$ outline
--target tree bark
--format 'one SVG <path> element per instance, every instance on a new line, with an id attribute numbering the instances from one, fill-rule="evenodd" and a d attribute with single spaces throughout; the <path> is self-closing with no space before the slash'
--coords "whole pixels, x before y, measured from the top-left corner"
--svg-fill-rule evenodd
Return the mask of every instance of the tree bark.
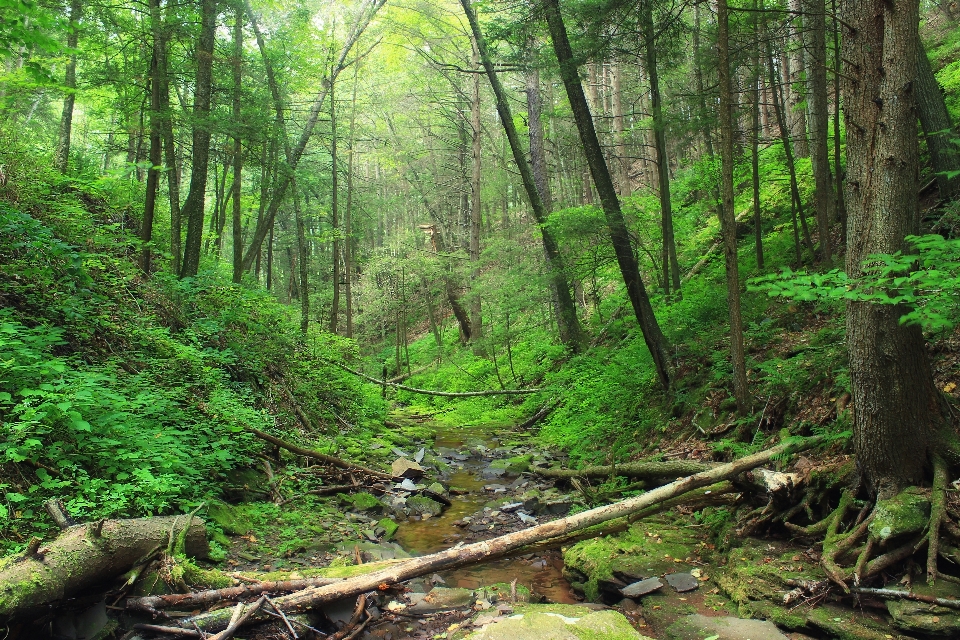
<path id="1" fill-rule="evenodd" d="M 340 299 L 340 280 L 341 276 L 340 253 L 340 242 L 339 233 L 340 229 L 339 210 L 339 184 L 337 126 L 336 112 L 335 81 L 331 80 L 329 84 L 331 131 L 331 226 L 333 231 L 332 256 L 332 276 L 333 282 L 331 315 L 329 327 L 331 333 L 336 334 L 338 330 Z"/>
<path id="2" fill-rule="evenodd" d="M 664 389 L 669 389 L 672 375 L 669 357 L 669 346 L 656 318 L 640 274 L 618 198 L 604 158 L 579 77 L 578 71 L 557 0 L 545 0 L 544 7 L 555 50 L 560 66 L 561 74 L 576 122 L 592 176 L 600 197 L 615 254 L 628 294 L 647 346 L 652 356 L 660 382 Z"/>
<path id="3" fill-rule="evenodd" d="M 309 250 L 306 237 L 305 224 L 301 207 L 300 193 L 295 179 L 292 183 L 294 201 L 294 206 L 299 268 L 299 286 L 301 309 L 300 331 L 304 336 L 308 332 L 310 313 L 310 303 L 308 274 L 309 274 L 308 262 Z"/>
<path id="4" fill-rule="evenodd" d="M 352 221 L 353 203 L 353 189 L 355 148 L 355 131 L 357 92 L 358 69 L 355 68 L 349 130 L 347 173 L 347 197 L 344 221 L 344 270 L 346 275 L 345 282 L 345 337 L 353 338 L 353 306 L 352 283 L 354 272 L 354 254 Z"/>
<path id="5" fill-rule="evenodd" d="M 0 584 L 4 585 L 0 601 L 0 618 L 29 617 L 52 603 L 83 592 L 91 587 L 111 580 L 127 571 L 154 551 L 166 547 L 172 534 L 175 539 L 188 522 L 189 515 L 123 520 L 109 520 L 72 526 L 64 531 L 54 540 L 5 564 L 0 570 Z M 185 552 L 192 557 L 205 558 L 208 552 L 205 524 L 194 517 L 185 536 Z"/>
<path id="6" fill-rule="evenodd" d="M 810 134 L 810 155 L 814 179 L 814 198 L 822 261 L 828 270 L 832 265 L 832 251 L 830 233 L 830 226 L 835 217 L 833 189 L 828 148 L 829 126 L 829 111 L 827 91 L 827 76 L 825 0 L 802 0 L 806 33 L 808 63 L 806 68 L 808 89 L 808 107 Z"/>
<path id="7" fill-rule="evenodd" d="M 754 12 L 751 17 L 753 32 L 753 43 L 751 86 L 752 103 L 751 156 L 752 187 L 755 241 L 755 252 L 758 270 L 762 271 L 764 267 L 764 261 L 762 237 L 762 223 L 760 197 L 759 151 L 759 143 L 761 131 L 761 81 L 762 75 L 760 44 L 761 30 L 764 25 L 761 15 L 758 11 L 762 11 L 762 4 L 758 5 L 758 0 L 753 0 L 752 5 Z"/>
<path id="8" fill-rule="evenodd" d="M 471 128 L 472 132 L 471 149 L 472 172 L 470 190 L 470 232 L 469 255 L 472 264 L 471 281 L 471 312 L 472 339 L 475 343 L 483 338 L 482 306 L 479 288 L 480 266 L 480 246 L 482 226 L 481 197 L 481 160 L 482 144 L 480 89 L 480 61 L 475 39 L 472 39 L 473 54 L 472 63 L 474 71 L 471 100 Z"/>
<path id="9" fill-rule="evenodd" d="M 187 233 L 184 245 L 184 255 L 180 273 L 181 278 L 197 276 L 200 259 L 211 132 L 209 120 L 211 109 L 213 56 L 216 30 L 217 0 L 201 0 L 201 30 L 197 45 L 197 65 L 193 115 L 194 119 L 192 161 L 190 188 L 181 213 L 187 218 Z"/>
<path id="10" fill-rule="evenodd" d="M 144 203 L 144 210 L 140 233 L 140 239 L 143 244 L 141 251 L 140 266 L 143 273 L 149 275 L 151 270 L 152 252 L 150 245 L 152 239 L 161 161 L 160 90 L 158 79 L 157 48 L 163 44 L 154 40 L 154 51 L 151 59 L 149 79 L 150 105 L 150 132 L 149 136 L 150 144 L 148 157 L 150 164 L 147 175 Z M 159 0 L 150 0 L 150 7 L 151 19 L 159 18 Z"/>
<path id="11" fill-rule="evenodd" d="M 739 281 L 733 176 L 734 164 L 734 133 L 731 72 L 730 66 L 728 12 L 727 0 L 718 0 L 717 7 L 718 33 L 718 65 L 720 89 L 721 171 L 721 195 L 722 205 L 720 219 L 724 245 L 730 330 L 730 346 L 734 392 L 739 416 L 748 413 L 751 405 L 749 390 L 747 385 L 740 300 L 740 285 Z"/>
<path id="12" fill-rule="evenodd" d="M 620 61 L 616 59 L 611 63 L 610 75 L 612 88 L 611 103 L 613 118 L 613 128 L 616 147 L 616 154 L 620 193 L 621 198 L 630 196 L 632 192 L 630 173 L 630 161 L 627 148 L 625 128 L 625 121 L 623 108 L 622 71 Z"/>
<path id="13" fill-rule="evenodd" d="M 787 0 L 791 18 L 788 22 L 788 40 L 785 55 L 788 61 L 789 74 L 785 79 L 790 85 L 789 93 L 784 95 L 787 111 L 787 117 L 790 135 L 797 158 L 806 158 L 810 156 L 807 134 L 806 110 L 802 105 L 806 97 L 803 78 L 806 74 L 804 47 L 804 29 L 807 16 L 803 14 L 803 0 Z"/>
<path id="14" fill-rule="evenodd" d="M 241 210 L 242 164 L 243 155 L 242 150 L 241 119 L 242 115 L 241 106 L 243 39 L 244 10 L 243 6 L 237 6 L 234 29 L 233 94 L 232 114 L 236 131 L 234 138 L 233 180 L 232 187 L 233 196 L 232 213 L 232 269 L 233 283 L 240 283 L 242 276 L 242 259 L 243 251 Z"/>
<path id="15" fill-rule="evenodd" d="M 645 63 L 650 86 L 657 170 L 663 244 L 662 253 L 665 292 L 669 297 L 671 284 L 676 297 L 680 297 L 681 282 L 674 235 L 668 159 L 664 116 L 662 110 L 662 101 L 660 89 L 656 45 L 656 34 L 653 18 L 652 0 L 642 0 L 640 9 L 644 35 Z"/>
<path id="16" fill-rule="evenodd" d="M 54 156 L 54 168 L 63 173 L 68 169 L 71 142 L 73 113 L 75 104 L 77 55 L 75 51 L 78 45 L 79 33 L 79 21 L 81 17 L 83 6 L 82 0 L 71 0 L 66 47 L 70 50 L 68 59 L 65 69 L 63 86 L 66 91 L 64 97 L 57 145 Z"/>
<path id="17" fill-rule="evenodd" d="M 560 326 L 560 340 L 574 353 L 579 353 L 583 345 L 583 335 L 569 283 L 564 268 L 564 262 L 559 247 L 545 223 L 549 214 L 537 188 L 533 172 L 522 147 L 513 119 L 507 96 L 496 72 L 476 17 L 469 0 L 460 0 L 469 21 L 479 54 L 496 99 L 496 107 L 531 206 L 534 217 L 539 226 L 553 285 L 557 293 L 559 313 L 562 319 Z"/>
<path id="18" fill-rule="evenodd" d="M 918 0 L 905 0 L 892 5 L 882 0 L 847 0 L 843 6 L 843 22 L 856 31 L 846 31 L 843 40 L 844 79 L 843 91 L 848 157 L 846 191 L 848 222 L 846 269 L 849 278 L 859 278 L 863 273 L 863 262 L 873 253 L 891 253 L 907 249 L 905 235 L 916 232 L 918 139 L 915 88 L 920 47 L 918 32 L 919 13 Z M 920 327 L 898 322 L 905 311 L 901 306 L 877 305 L 861 301 L 846 302 L 846 328 L 854 414 L 853 437 L 858 466 L 868 484 L 883 498 L 923 479 L 933 437 L 943 418 L 939 394 L 935 386 Z"/>
<path id="19" fill-rule="evenodd" d="M 167 46 L 169 39 L 165 22 L 169 22 L 173 4 L 169 1 L 165 8 L 167 15 L 166 21 L 161 20 L 159 12 L 159 0 L 157 0 L 156 15 L 151 14 L 151 24 L 153 39 L 158 45 L 154 48 L 157 59 L 157 79 L 159 94 L 159 123 L 163 140 L 164 159 L 167 176 L 168 192 L 171 220 L 171 228 L 170 249 L 172 258 L 171 265 L 171 272 L 177 275 L 180 271 L 182 251 L 180 193 L 180 177 L 177 153 L 173 129 L 173 123 L 170 100 Z"/>
<path id="20" fill-rule="evenodd" d="M 950 115 L 946 107 L 943 92 L 935 77 L 928 57 L 922 45 L 917 52 L 918 65 L 916 98 L 921 126 L 926 140 L 941 199 L 948 201 L 960 197 L 960 151 L 952 139 L 956 135 Z"/>

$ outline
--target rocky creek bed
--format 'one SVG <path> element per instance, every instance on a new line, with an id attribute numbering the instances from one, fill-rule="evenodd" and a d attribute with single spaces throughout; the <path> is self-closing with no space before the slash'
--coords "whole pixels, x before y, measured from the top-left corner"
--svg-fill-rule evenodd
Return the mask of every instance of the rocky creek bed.
<path id="1" fill-rule="evenodd" d="M 357 638 L 393 640 L 404 638 L 494 639 L 565 638 L 715 640 L 832 638 L 874 640 L 897 638 L 960 637 L 960 612 L 926 604 L 862 599 L 856 606 L 820 592 L 825 582 L 817 551 L 784 539 L 738 538 L 723 524 L 736 504 L 695 513 L 671 511 L 641 520 L 622 533 L 584 541 L 563 549 L 482 564 L 408 581 L 403 589 L 379 594 L 367 604 L 372 617 Z M 530 444 L 527 435 L 483 427 L 451 429 L 424 423 L 425 436 L 401 446 L 373 445 L 406 479 L 367 490 L 326 498 L 309 512 L 295 511 L 300 520 L 310 519 L 312 535 L 304 535 L 303 521 L 294 540 L 288 533 L 293 520 L 279 507 L 270 526 L 245 523 L 245 506 L 216 505 L 209 513 L 230 536 L 220 540 L 227 549 L 226 565 L 239 572 L 267 571 L 260 579 L 353 575 L 401 559 L 493 537 L 566 515 L 583 496 L 530 472 L 531 465 L 562 462 L 554 454 Z M 354 603 L 343 601 L 312 620 L 317 629 L 330 633 L 351 619 Z M 940 581 L 936 596 L 960 596 L 960 586 Z M 246 637 L 277 637 L 266 631 L 250 631 Z M 924 593 L 918 568 L 914 591 Z M 716 533 L 724 531 L 724 545 L 715 544 Z"/>

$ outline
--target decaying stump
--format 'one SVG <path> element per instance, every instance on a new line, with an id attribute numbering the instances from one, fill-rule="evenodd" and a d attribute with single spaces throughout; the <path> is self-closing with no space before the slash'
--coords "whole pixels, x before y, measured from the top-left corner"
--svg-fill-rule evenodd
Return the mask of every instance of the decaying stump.
<path id="1" fill-rule="evenodd" d="M 158 549 L 167 548 L 171 535 L 176 539 L 190 521 L 185 538 L 185 552 L 192 557 L 205 558 L 209 552 L 204 522 L 188 516 L 171 516 L 124 520 L 102 520 L 98 522 L 71 526 L 63 531 L 56 539 L 46 544 L 33 544 L 22 554 L 0 560 L 0 620 L 32 615 L 46 605 L 76 594 L 96 585 L 108 582 L 123 574 Z"/>

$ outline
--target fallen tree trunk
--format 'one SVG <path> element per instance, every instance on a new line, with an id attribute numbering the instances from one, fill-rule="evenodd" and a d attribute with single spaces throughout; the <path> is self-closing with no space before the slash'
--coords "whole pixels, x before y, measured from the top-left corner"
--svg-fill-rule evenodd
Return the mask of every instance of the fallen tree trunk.
<path id="1" fill-rule="evenodd" d="M 205 558 L 209 552 L 204 522 L 188 516 L 170 516 L 140 519 L 110 520 L 71 526 L 46 545 L 33 545 L 23 554 L 4 559 L 0 565 L 0 619 L 29 616 L 42 606 L 76 594 L 92 586 L 112 580 L 129 570 L 159 548 L 166 548 L 171 536 L 176 539 L 190 520 L 185 540 L 185 552 L 192 557 Z"/>
<path id="2" fill-rule="evenodd" d="M 364 473 L 371 476 L 386 480 L 391 480 L 391 475 L 386 473 L 382 472 L 310 449 L 303 448 L 266 433 L 252 427 L 246 429 L 258 437 L 293 453 L 317 460 L 346 470 Z"/>
<path id="3" fill-rule="evenodd" d="M 552 402 L 545 405 L 529 418 L 513 428 L 518 431 L 527 429 L 535 425 L 535 424 L 549 415 L 559 406 L 560 402 Z"/>
<path id="4" fill-rule="evenodd" d="M 446 392 L 423 389 L 408 386 L 401 384 L 375 378 L 350 368 L 344 365 L 330 360 L 325 361 L 336 366 L 352 374 L 375 384 L 421 394 L 444 397 L 478 397 L 500 395 L 518 395 L 538 393 L 543 390 L 539 388 L 523 389 L 506 389 L 465 392 Z"/>
<path id="5" fill-rule="evenodd" d="M 130 598 L 126 602 L 126 609 L 144 612 L 154 616 L 163 615 L 160 610 L 172 607 L 185 607 L 189 609 L 222 601 L 233 601 L 269 593 L 277 593 L 298 591 L 314 586 L 322 586 L 342 581 L 342 578 L 310 578 L 304 579 L 277 581 L 264 581 L 257 584 L 247 584 L 231 587 L 184 594 L 170 594 Z"/>
<path id="6" fill-rule="evenodd" d="M 581 469 L 533 468 L 534 473 L 546 477 L 567 479 L 572 478 L 604 478 L 612 475 L 643 479 L 658 478 L 677 478 L 707 471 L 718 468 L 719 464 L 677 460 L 660 462 L 635 462 L 606 466 L 592 466 Z"/>
<path id="7" fill-rule="evenodd" d="M 786 442 L 767 450 L 673 482 L 636 497 L 492 539 L 463 546 L 459 545 L 441 552 L 405 561 L 378 571 L 348 579 L 339 583 L 320 587 L 312 587 L 274 600 L 276 606 L 288 613 L 306 611 L 337 600 L 356 596 L 427 574 L 503 557 L 518 549 L 549 539 L 563 537 L 579 530 L 619 518 L 627 517 L 676 497 L 723 480 L 730 479 L 759 466 L 776 457 L 809 449 L 823 442 L 824 437 L 813 437 Z M 189 618 L 181 622 L 181 626 L 209 631 L 223 628 L 229 622 L 229 613 L 221 610 Z"/>

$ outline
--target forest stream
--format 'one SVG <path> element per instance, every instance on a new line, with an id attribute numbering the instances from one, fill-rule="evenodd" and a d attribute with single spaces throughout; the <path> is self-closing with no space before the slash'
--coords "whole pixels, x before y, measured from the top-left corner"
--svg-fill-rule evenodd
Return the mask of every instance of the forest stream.
<path id="1" fill-rule="evenodd" d="M 451 504 L 440 516 L 406 522 L 397 530 L 396 541 L 407 551 L 415 555 L 432 553 L 448 547 L 464 538 L 469 527 L 495 529 L 497 524 L 463 524 L 464 517 L 480 522 L 495 520 L 499 514 L 495 506 L 484 508 L 487 503 L 496 504 L 503 495 L 514 494 L 521 485 L 529 485 L 531 481 L 520 474 L 491 467 L 495 459 L 492 454 L 516 455 L 515 448 L 498 449 L 500 443 L 494 429 L 483 425 L 460 428 L 424 423 L 435 430 L 434 451 L 449 460 L 452 468 L 438 478 L 457 492 L 451 496 Z M 568 583 L 562 576 L 562 560 L 557 552 L 542 555 L 533 555 L 487 563 L 443 573 L 439 575 L 450 586 L 472 589 L 514 581 L 530 589 L 531 593 L 554 603 L 573 603 L 577 600 Z"/>

